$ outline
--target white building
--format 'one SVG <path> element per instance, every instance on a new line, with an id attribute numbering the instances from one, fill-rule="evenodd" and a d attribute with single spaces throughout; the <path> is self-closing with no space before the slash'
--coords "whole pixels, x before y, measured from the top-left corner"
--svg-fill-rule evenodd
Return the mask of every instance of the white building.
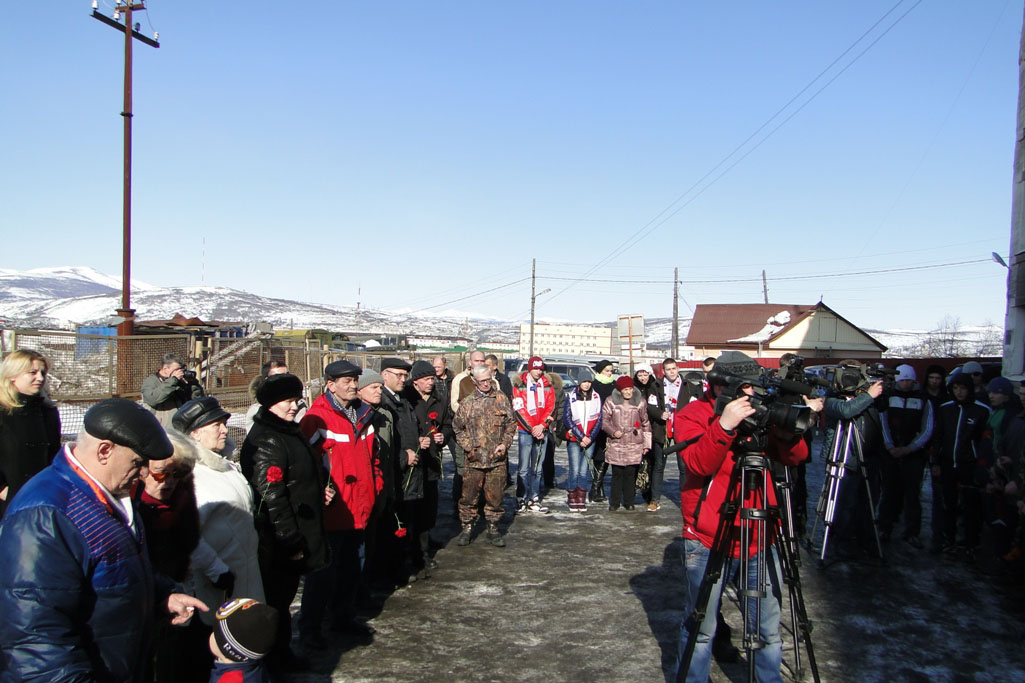
<path id="1" fill-rule="evenodd" d="M 604 357 L 618 354 L 619 350 L 614 328 L 584 325 L 563 325 L 536 323 L 534 329 L 533 351 L 535 355 L 591 355 Z M 529 323 L 520 324 L 519 353 L 524 359 L 530 355 L 530 335 L 531 329 Z"/>

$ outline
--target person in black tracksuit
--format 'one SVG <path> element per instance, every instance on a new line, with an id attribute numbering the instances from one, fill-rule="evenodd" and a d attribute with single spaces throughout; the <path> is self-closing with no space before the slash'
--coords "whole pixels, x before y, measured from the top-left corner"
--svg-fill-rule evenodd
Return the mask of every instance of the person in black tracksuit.
<path id="1" fill-rule="evenodd" d="M 667 412 L 662 381 L 654 375 L 650 365 L 642 364 L 637 367 L 634 376 L 635 386 L 644 399 L 652 433 L 651 448 L 644 456 L 649 468 L 649 486 L 642 493 L 648 511 L 657 511 L 660 507 L 660 503 L 666 459 L 664 452 L 666 437 L 666 424 L 671 415 Z"/>
<path id="2" fill-rule="evenodd" d="M 975 400 L 971 376 L 960 374 L 952 378 L 951 387 L 953 399 L 941 405 L 936 421 L 932 464 L 933 486 L 932 537 L 930 553 L 954 550 L 958 512 L 962 514 L 963 544 L 970 554 L 978 544 L 982 520 L 981 489 L 986 483 L 987 471 L 979 465 L 980 455 L 979 450 L 989 435 L 987 425 L 991 411 L 989 407 Z"/>
<path id="3" fill-rule="evenodd" d="M 879 526 L 883 540 L 889 540 L 902 500 L 905 518 L 904 539 L 915 548 L 923 547 L 919 538 L 921 523 L 920 491 L 927 457 L 926 448 L 932 436 L 934 419 L 931 402 L 921 392 L 914 389 L 916 378 L 914 368 L 905 364 L 897 367 L 897 390 L 889 396 L 882 417 L 883 441 L 888 454 L 883 455 L 883 488 L 879 517 Z"/>

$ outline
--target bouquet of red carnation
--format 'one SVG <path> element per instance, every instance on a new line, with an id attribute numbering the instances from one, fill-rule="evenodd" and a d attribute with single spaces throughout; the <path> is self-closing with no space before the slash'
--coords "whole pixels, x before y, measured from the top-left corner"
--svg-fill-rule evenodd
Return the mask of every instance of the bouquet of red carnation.
<path id="1" fill-rule="evenodd" d="M 264 498 L 270 485 L 282 482 L 284 478 L 283 471 L 280 466 L 275 465 L 268 467 L 265 477 L 265 484 L 261 493 L 261 499 L 256 514 L 259 515 L 261 511 Z"/>
<path id="2" fill-rule="evenodd" d="M 641 426 L 641 424 L 639 421 L 635 421 L 633 426 L 634 426 L 633 434 L 636 436 L 639 432 L 638 431 Z"/>

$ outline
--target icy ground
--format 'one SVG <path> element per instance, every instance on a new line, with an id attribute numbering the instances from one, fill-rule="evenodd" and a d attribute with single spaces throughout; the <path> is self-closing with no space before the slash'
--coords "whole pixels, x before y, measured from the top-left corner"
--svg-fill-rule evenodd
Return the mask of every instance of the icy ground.
<path id="1" fill-rule="evenodd" d="M 546 498 L 552 514 L 505 515 L 508 548 L 492 548 L 479 538 L 465 549 L 454 545 L 458 522 L 443 513 L 434 537 L 441 544 L 433 577 L 390 595 L 379 612 L 366 614 L 377 631 L 374 643 L 361 648 L 337 636 L 329 637 L 329 649 L 312 655 L 319 673 L 294 676 L 295 681 L 670 681 L 682 611 L 678 470 L 672 458 L 666 466 L 666 492 L 661 511 L 613 512 L 594 504 L 583 514 L 569 513 L 564 492 L 552 490 Z M 887 545 L 888 567 L 868 560 L 817 569 L 815 559 L 803 552 L 801 572 L 804 596 L 814 626 L 813 643 L 821 681 L 1025 681 L 1025 592 L 955 559 L 927 554 L 896 540 Z M 745 681 L 747 670 L 743 662 L 722 668 L 713 663 L 712 681 Z M 809 467 L 809 507 L 813 507 L 821 481 L 821 464 Z M 929 485 L 923 489 L 923 540 L 928 540 Z M 566 476 L 565 449 L 556 452 L 556 485 Z M 736 631 L 740 625 L 739 611 L 731 604 L 723 612 Z M 442 481 L 442 510 L 448 510 L 450 481 Z M 788 646 L 784 660 L 794 660 Z"/>

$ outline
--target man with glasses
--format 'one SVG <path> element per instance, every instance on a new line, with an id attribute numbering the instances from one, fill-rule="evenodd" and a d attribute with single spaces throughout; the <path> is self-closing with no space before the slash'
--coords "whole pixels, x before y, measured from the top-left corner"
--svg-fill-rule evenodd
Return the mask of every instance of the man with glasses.
<path id="1" fill-rule="evenodd" d="M 485 499 L 485 517 L 487 521 L 487 539 L 495 547 L 505 547 L 505 542 L 497 526 L 504 513 L 502 502 L 506 483 L 508 454 L 517 430 L 515 417 L 509 399 L 495 387 L 490 368 L 486 365 L 478 365 L 473 370 L 475 392 L 463 400 L 454 420 L 455 437 L 466 453 L 462 498 L 458 504 L 462 529 L 456 544 L 464 547 L 471 542 L 473 527 L 478 515 L 478 500 L 483 489 Z"/>
<path id="2" fill-rule="evenodd" d="M 172 592 L 172 580 L 152 573 L 140 514 L 129 494 L 147 463 L 172 457 L 173 448 L 156 417 L 134 402 L 115 398 L 98 402 L 84 415 L 84 426 L 75 443 L 67 444 L 48 467 L 31 479 L 12 500 L 0 527 L 0 610 L 0 639 L 7 676 L 20 680 L 142 680 L 147 674 L 153 628 L 159 614 L 169 615 L 172 625 L 186 625 L 196 609 L 207 611 L 207 606 L 197 598 Z"/>

